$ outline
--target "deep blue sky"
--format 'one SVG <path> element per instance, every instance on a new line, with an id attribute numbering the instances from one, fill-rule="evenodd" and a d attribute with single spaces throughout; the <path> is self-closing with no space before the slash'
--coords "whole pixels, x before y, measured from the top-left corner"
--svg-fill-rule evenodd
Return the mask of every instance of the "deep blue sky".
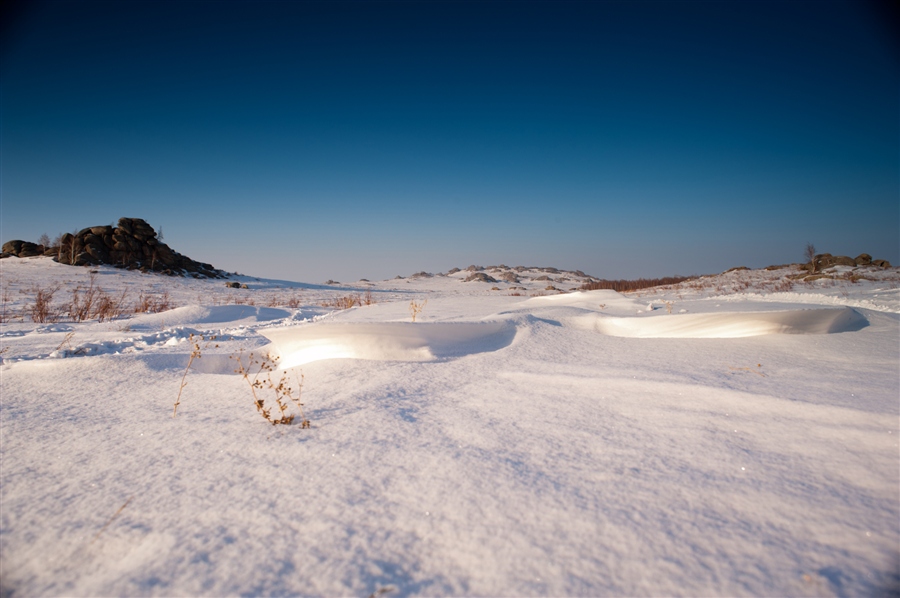
<path id="1" fill-rule="evenodd" d="M 162 230 L 173 249 L 232 272 L 304 281 L 375 279 L 477 264 L 550 265 L 610 278 L 717 272 L 736 265 L 759 266 L 800 260 L 808 240 L 821 251 L 854 256 L 862 252 L 900 263 L 900 61 L 889 6 L 862 2 L 554 2 L 110 2 L 43 2 L 20 4 L 5 21 L 2 39 L 2 191 L 0 239 L 35 239 L 124 217 L 141 217 Z"/>

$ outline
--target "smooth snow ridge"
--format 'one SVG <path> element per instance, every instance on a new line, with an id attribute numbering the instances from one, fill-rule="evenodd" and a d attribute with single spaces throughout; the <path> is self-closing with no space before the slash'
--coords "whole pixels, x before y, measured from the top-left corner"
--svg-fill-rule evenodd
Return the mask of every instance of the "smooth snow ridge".
<path id="1" fill-rule="evenodd" d="M 645 317 L 608 318 L 589 316 L 580 320 L 599 332 L 611 336 L 641 338 L 737 338 L 776 334 L 823 334 L 856 331 L 868 326 L 868 319 L 852 308 L 837 309 L 819 309 L 748 313 L 715 313 L 668 315 Z"/>
<path id="2" fill-rule="evenodd" d="M 326 359 L 349 358 L 388 361 L 426 361 L 498 350 L 510 344 L 515 334 L 515 326 L 510 322 L 496 321 L 483 323 L 463 322 L 425 323 L 395 322 L 371 323 L 321 323 L 259 331 L 262 335 L 274 342 L 281 359 L 281 368 L 287 368 Z"/>

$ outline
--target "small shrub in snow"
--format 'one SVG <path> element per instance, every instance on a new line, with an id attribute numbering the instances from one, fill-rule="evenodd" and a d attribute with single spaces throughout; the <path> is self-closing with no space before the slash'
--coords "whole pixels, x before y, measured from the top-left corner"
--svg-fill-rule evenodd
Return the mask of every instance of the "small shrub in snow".
<path id="1" fill-rule="evenodd" d="M 33 322 L 40 323 L 55 322 L 59 320 L 60 315 L 57 310 L 53 308 L 52 303 L 54 294 L 61 288 L 58 285 L 45 288 L 37 287 L 33 287 L 32 292 L 34 295 L 34 302 L 29 308 L 29 313 Z"/>
<path id="2" fill-rule="evenodd" d="M 287 371 L 283 372 L 277 382 L 271 376 L 277 369 L 277 357 L 272 357 L 267 354 L 257 357 L 251 352 L 247 358 L 248 367 L 245 367 L 242 352 L 230 357 L 236 361 L 238 366 L 235 372 L 240 374 L 250 387 L 256 409 L 265 419 L 273 425 L 291 425 L 295 418 L 295 414 L 289 413 L 291 402 L 295 405 L 299 413 L 302 428 L 310 428 L 310 423 L 303 413 L 301 398 L 303 382 L 303 374 L 298 375 L 296 390 L 291 387 Z M 271 390 L 274 394 L 275 405 L 266 408 L 265 399 L 260 397 L 257 391 L 261 394 L 264 390 Z M 273 408 L 278 410 L 273 415 Z"/>

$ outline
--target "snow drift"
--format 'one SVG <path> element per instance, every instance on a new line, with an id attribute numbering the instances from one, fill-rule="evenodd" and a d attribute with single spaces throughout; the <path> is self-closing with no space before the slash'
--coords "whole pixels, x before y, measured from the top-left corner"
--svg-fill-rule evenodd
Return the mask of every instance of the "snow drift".
<path id="1" fill-rule="evenodd" d="M 836 309 L 814 309 L 785 311 L 662 315 L 642 317 L 608 318 L 593 316 L 584 317 L 581 322 L 604 334 L 612 336 L 640 338 L 737 338 L 776 334 L 824 334 L 857 331 L 868 325 L 868 319 L 852 308 Z"/>
<path id="2" fill-rule="evenodd" d="M 326 359 L 349 358 L 388 361 L 427 361 L 497 350 L 509 344 L 515 335 L 515 327 L 511 322 L 496 321 L 480 323 L 463 322 L 437 323 L 386 322 L 380 323 L 317 323 L 304 326 L 263 330 L 261 334 L 274 342 L 282 369 Z"/>

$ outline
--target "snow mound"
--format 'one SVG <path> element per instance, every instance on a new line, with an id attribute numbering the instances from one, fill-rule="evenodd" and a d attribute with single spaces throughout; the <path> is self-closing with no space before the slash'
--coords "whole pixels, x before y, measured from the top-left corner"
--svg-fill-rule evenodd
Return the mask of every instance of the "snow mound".
<path id="1" fill-rule="evenodd" d="M 868 326 L 868 321 L 862 314 L 851 308 L 837 309 L 820 309 L 746 313 L 716 313 L 615 318 L 588 316 L 581 318 L 580 322 L 606 335 L 621 337 L 646 338 L 735 338 L 775 334 L 823 334 L 856 331 Z"/>
<path id="2" fill-rule="evenodd" d="M 592 291 L 579 291 L 554 295 L 541 296 L 530 298 L 521 303 L 529 308 L 542 307 L 558 307 L 563 306 L 585 308 L 593 310 L 600 309 L 604 311 L 611 310 L 625 310 L 625 312 L 633 312 L 641 303 L 614 290 L 596 290 Z"/>
<path id="3" fill-rule="evenodd" d="M 137 330 L 144 328 L 157 329 L 161 326 L 226 323 L 233 325 L 242 324 L 254 324 L 287 318 L 291 316 L 291 312 L 284 309 L 246 305 L 234 305 L 206 306 L 192 305 L 152 314 L 145 314 L 135 317 L 131 322 L 131 328 Z"/>
<path id="4" fill-rule="evenodd" d="M 281 360 L 281 368 L 287 368 L 325 359 L 348 358 L 387 361 L 429 361 L 499 350 L 512 342 L 517 327 L 507 320 L 481 323 L 463 322 L 423 323 L 395 322 L 369 323 L 317 323 L 308 325 L 264 330 L 259 332 L 274 343 Z"/>

